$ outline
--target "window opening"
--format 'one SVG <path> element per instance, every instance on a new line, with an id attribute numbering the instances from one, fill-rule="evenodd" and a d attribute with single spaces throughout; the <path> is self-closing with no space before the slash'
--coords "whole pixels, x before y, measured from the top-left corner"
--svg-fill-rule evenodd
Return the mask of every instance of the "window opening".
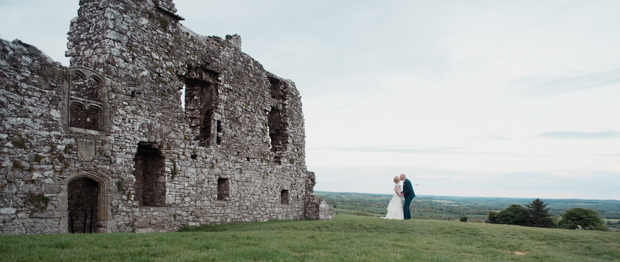
<path id="1" fill-rule="evenodd" d="M 186 97 L 186 86 L 185 84 L 181 90 L 181 100 L 182 110 L 185 111 Z"/>
<path id="2" fill-rule="evenodd" d="M 184 102 L 183 106 L 195 136 L 201 146 L 210 146 L 219 139 L 214 139 L 214 114 L 217 107 L 218 94 L 217 85 L 218 73 L 205 69 L 198 69 L 194 68 L 189 70 L 188 75 L 183 77 L 185 84 L 183 91 Z"/>
<path id="3" fill-rule="evenodd" d="M 134 167 L 135 169 L 133 173 L 136 179 L 134 186 L 135 192 L 134 200 L 138 200 L 141 206 L 164 206 L 165 204 L 166 185 L 165 168 L 165 160 L 158 148 L 157 144 L 140 142 L 134 160 L 135 162 Z"/>
<path id="4" fill-rule="evenodd" d="M 287 126 L 284 120 L 282 115 L 282 111 L 274 107 L 273 106 L 270 112 L 269 111 L 268 120 L 269 134 L 271 141 L 271 152 L 281 152 L 286 151 L 288 141 L 288 137 L 286 133 Z"/>
<path id="5" fill-rule="evenodd" d="M 218 178 L 218 187 L 217 200 L 221 200 L 228 201 L 229 199 L 229 179 L 225 178 Z"/>
<path id="6" fill-rule="evenodd" d="M 91 77 L 87 78 L 78 73 L 73 73 L 71 76 L 71 86 L 70 91 L 72 96 L 85 99 L 101 102 L 101 100 L 98 95 L 99 81 Z"/>
<path id="7" fill-rule="evenodd" d="M 270 87 L 270 93 L 272 98 L 279 100 L 286 100 L 286 84 L 282 81 L 278 79 L 273 77 L 269 77 Z"/>
<path id="8" fill-rule="evenodd" d="M 87 110 L 84 105 L 79 103 L 72 103 L 70 109 L 70 126 L 75 127 L 93 130 L 100 130 L 100 109 L 91 105 Z"/>
<path id="9" fill-rule="evenodd" d="M 216 131 L 217 135 L 216 140 L 216 144 L 219 145 L 221 144 L 222 136 L 222 130 L 221 121 L 219 120 L 217 121 L 216 122 Z"/>
<path id="10" fill-rule="evenodd" d="M 86 74 L 81 70 L 74 70 L 70 73 L 69 86 L 69 114 L 68 123 L 70 127 L 74 127 L 98 131 L 103 130 L 103 106 L 102 101 L 104 97 L 99 94 L 103 83 L 101 79 L 94 74 Z"/>
<path id="11" fill-rule="evenodd" d="M 222 131 L 221 121 L 218 120 L 217 123 L 217 133 L 221 133 Z"/>
<path id="12" fill-rule="evenodd" d="M 287 190 L 282 190 L 281 193 L 281 203 L 284 204 L 289 204 L 289 191 Z"/>

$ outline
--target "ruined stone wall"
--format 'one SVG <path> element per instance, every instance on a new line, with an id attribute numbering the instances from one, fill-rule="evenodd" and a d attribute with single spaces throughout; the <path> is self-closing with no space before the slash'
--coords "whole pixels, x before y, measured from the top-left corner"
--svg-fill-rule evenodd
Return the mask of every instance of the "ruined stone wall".
<path id="1" fill-rule="evenodd" d="M 305 164 L 305 141 L 301 98 L 293 82 L 278 77 L 266 71 L 262 65 L 241 51 L 241 38 L 236 35 L 223 38 L 200 36 L 182 26 L 171 1 L 110 1 L 81 1 L 77 17 L 71 21 L 67 54 L 72 64 L 68 69 L 50 61 L 35 48 L 16 42 L 2 42 L 2 85 L 15 87 L 1 90 L 2 120 L 0 134 L 2 166 L 0 170 L 2 233 L 68 232 L 69 183 L 84 176 L 98 182 L 97 227 L 102 232 L 139 232 L 176 230 L 183 225 L 262 221 L 277 219 L 319 218 L 318 211 L 329 219 L 330 209 L 320 209 L 322 199 L 311 196 L 315 176 L 310 177 Z M 44 211 L 30 215 L 36 207 L 36 201 L 26 201 L 30 195 L 48 202 Z M 22 167 L 15 167 L 14 161 L 22 162 Z"/>
<path id="2" fill-rule="evenodd" d="M 65 102 L 63 98 L 63 89 L 66 77 L 66 70 L 59 64 L 54 62 L 43 54 L 36 48 L 17 41 L 11 42 L 0 40 L 0 47 L 0 160 L 2 164 L 0 168 L 0 216 L 2 220 L 0 227 L 0 234 L 13 233 L 48 233 L 57 232 L 63 214 L 55 212 L 60 206 L 56 195 L 60 190 L 58 174 L 66 171 L 72 160 L 69 156 L 75 149 L 67 145 L 74 145 L 74 139 L 69 139 L 63 135 L 66 131 L 63 124 L 63 113 L 60 109 Z"/>

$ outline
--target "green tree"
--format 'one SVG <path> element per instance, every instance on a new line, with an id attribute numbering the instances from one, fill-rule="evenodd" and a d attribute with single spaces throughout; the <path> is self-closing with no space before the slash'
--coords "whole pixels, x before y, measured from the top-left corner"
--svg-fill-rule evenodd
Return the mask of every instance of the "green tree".
<path id="1" fill-rule="evenodd" d="M 501 211 L 496 216 L 497 223 L 501 224 L 520 225 L 526 225 L 529 217 L 529 211 L 520 205 L 514 204 L 508 207 L 508 208 Z"/>
<path id="2" fill-rule="evenodd" d="M 488 210 L 490 211 L 487 214 L 486 222 L 488 223 L 492 223 L 497 224 L 497 217 L 498 213 L 493 211 Z"/>
<path id="3" fill-rule="evenodd" d="M 559 227 L 569 229 L 576 229 L 578 224 L 585 229 L 590 227 L 598 230 L 605 231 L 609 230 L 604 226 L 604 222 L 596 211 L 588 209 L 580 208 L 573 208 L 565 211 L 559 223 Z"/>
<path id="4" fill-rule="evenodd" d="M 555 226 L 549 214 L 549 208 L 545 208 L 549 203 L 545 203 L 539 199 L 535 199 L 532 203 L 525 205 L 529 213 L 529 217 L 527 220 L 527 226 L 535 227 L 539 227 L 550 228 Z"/>

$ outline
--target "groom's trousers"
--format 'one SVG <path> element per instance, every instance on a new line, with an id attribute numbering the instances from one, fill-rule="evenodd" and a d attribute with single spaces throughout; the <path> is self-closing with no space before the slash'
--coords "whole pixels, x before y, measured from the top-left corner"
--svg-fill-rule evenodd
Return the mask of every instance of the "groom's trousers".
<path id="1" fill-rule="evenodd" d="M 411 217 L 410 208 L 409 208 L 411 203 L 413 199 L 413 197 L 411 198 L 405 198 L 404 205 L 403 204 L 404 219 L 411 219 Z"/>

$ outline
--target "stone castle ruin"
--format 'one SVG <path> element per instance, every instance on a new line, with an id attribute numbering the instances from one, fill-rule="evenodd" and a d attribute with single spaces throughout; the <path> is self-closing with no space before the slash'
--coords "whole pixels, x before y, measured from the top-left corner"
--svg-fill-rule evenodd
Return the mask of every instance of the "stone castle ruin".
<path id="1" fill-rule="evenodd" d="M 78 15 L 71 23 L 67 53 L 71 66 L 65 67 L 53 61 L 36 48 L 16 40 L 12 42 L 0 40 L 0 202 L 0 234 L 66 233 L 73 232 L 144 232 L 177 230 L 183 226 L 292 219 L 332 219 L 333 211 L 321 197 L 312 195 L 316 177 L 305 165 L 305 137 L 301 98 L 293 82 L 267 72 L 262 65 L 241 51 L 240 36 L 210 37 L 199 36 L 182 25 L 171 0 L 81 0 Z"/>

